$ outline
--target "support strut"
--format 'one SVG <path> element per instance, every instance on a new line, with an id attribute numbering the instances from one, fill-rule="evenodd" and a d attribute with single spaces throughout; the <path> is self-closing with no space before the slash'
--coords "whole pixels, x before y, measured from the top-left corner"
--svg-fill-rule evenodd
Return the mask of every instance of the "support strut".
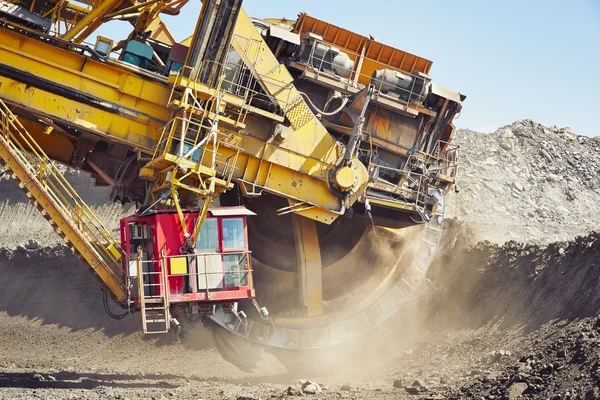
<path id="1" fill-rule="evenodd" d="M 300 302 L 307 308 L 307 317 L 319 316 L 323 313 L 322 276 L 322 269 L 320 247 L 317 232 L 317 222 L 313 220 L 296 215 L 292 216 L 298 264 Z"/>

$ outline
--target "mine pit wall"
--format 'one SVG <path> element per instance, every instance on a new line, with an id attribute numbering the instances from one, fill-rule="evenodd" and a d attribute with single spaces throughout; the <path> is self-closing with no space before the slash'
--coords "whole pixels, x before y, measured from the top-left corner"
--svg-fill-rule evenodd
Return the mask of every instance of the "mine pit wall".
<path id="1" fill-rule="evenodd" d="M 97 282 L 81 264 L 66 246 L 58 245 L 51 248 L 44 248 L 33 251 L 0 251 L 0 312 L 5 312 L 10 316 L 20 316 L 41 321 L 45 324 L 54 324 L 60 327 L 66 327 L 74 331 L 85 329 L 102 330 L 109 336 L 134 333 L 140 330 L 141 324 L 138 314 L 120 321 L 110 318 L 105 312 L 103 306 L 102 292 Z M 119 314 L 123 311 L 109 299 L 109 305 L 112 311 Z"/>
<path id="2" fill-rule="evenodd" d="M 569 242 L 559 242 L 544 246 L 531 245 L 509 242 L 502 246 L 494 245 L 484 242 L 470 248 L 465 248 L 468 233 L 462 231 L 453 242 L 451 250 L 442 251 L 433 264 L 430 277 L 434 280 L 439 289 L 433 292 L 427 304 L 428 325 L 432 330 L 447 329 L 478 329 L 491 323 L 503 328 L 521 327 L 527 331 L 532 331 L 549 322 L 561 320 L 572 321 L 582 318 L 596 316 L 600 311 L 600 233 L 576 238 Z"/>

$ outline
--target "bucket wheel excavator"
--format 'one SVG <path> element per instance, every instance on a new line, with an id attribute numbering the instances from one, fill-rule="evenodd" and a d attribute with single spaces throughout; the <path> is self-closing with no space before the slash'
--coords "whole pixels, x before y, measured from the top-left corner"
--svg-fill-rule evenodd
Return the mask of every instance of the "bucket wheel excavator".
<path id="1" fill-rule="evenodd" d="M 314 350 L 339 349 L 362 338 L 394 315 L 415 295 L 423 283 L 443 227 L 445 194 L 454 186 L 459 150 L 452 142 L 455 119 L 466 96 L 444 89 L 430 80 L 432 62 L 303 13 L 295 20 L 251 19 L 241 7 L 242 0 L 204 0 L 193 35 L 177 44 L 160 18 L 162 14 L 177 15 L 187 0 L 83 0 L 0 0 L 0 157 L 13 177 L 113 300 L 125 309 L 118 319 L 139 311 L 146 334 L 185 330 L 188 322 L 201 321 L 212 327 L 216 344 L 224 357 L 244 369 L 251 368 L 261 347 L 274 352 L 282 361 L 317 360 Z M 57 162 L 89 172 L 97 185 L 111 185 L 113 200 L 138 203 L 138 213 L 121 220 L 120 238 L 107 230 L 61 174 Z M 100 25 L 117 19 L 132 27 L 127 38 L 96 37 L 95 43 L 85 43 Z"/>

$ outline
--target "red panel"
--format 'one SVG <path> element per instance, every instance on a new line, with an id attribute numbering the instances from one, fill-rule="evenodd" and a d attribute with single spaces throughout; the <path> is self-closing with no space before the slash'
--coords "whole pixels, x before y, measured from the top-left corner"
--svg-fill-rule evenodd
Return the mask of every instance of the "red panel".
<path id="1" fill-rule="evenodd" d="M 124 218 L 120 221 L 121 239 L 121 246 L 126 254 L 131 254 L 129 224 L 136 222 L 143 222 L 148 224 L 153 243 L 153 256 L 155 272 L 159 272 L 162 267 L 162 252 L 164 248 L 167 257 L 181 255 L 180 249 L 184 241 L 184 233 L 180 223 L 178 213 L 163 211 L 144 216 L 133 216 Z M 171 302 L 191 302 L 195 301 L 208 302 L 236 301 L 250 298 L 254 295 L 251 287 L 226 288 L 220 291 L 210 292 L 210 299 L 206 297 L 206 292 L 192 293 L 183 293 L 185 288 L 185 276 L 169 276 L 169 289 Z M 248 241 L 247 222 L 244 215 L 226 215 L 228 216 L 217 217 L 220 248 L 221 253 L 243 252 L 248 250 Z M 223 251 L 223 236 L 221 219 L 234 218 L 243 218 L 245 248 L 240 249 Z M 195 220 L 198 216 L 198 212 L 185 212 L 184 217 L 188 232 L 193 232 Z M 127 274 L 127 259 L 123 257 L 122 267 Z M 159 275 L 155 275 L 154 283 L 158 283 Z M 167 273 L 171 275 L 170 265 Z"/>
<path id="2" fill-rule="evenodd" d="M 160 214 L 156 216 L 157 238 L 156 242 L 159 248 L 159 255 L 165 248 L 167 256 L 172 256 L 181 255 L 180 248 L 185 240 L 184 233 L 177 214 Z M 185 278 L 182 276 L 169 276 L 169 287 L 171 295 L 181 293 L 183 293 L 185 285 Z M 193 232 L 194 226 L 194 220 L 199 215 L 196 213 L 186 213 L 184 216 L 188 232 Z M 169 267 L 168 274 L 172 274 Z"/>
<path id="3" fill-rule="evenodd" d="M 210 292 L 210 299 L 207 299 L 206 292 L 179 294 L 171 295 L 170 300 L 172 302 L 192 302 L 196 301 L 205 302 L 207 301 L 212 302 L 220 302 L 244 300 L 252 297 L 252 292 L 250 288 L 246 287 L 238 290 L 229 290 L 217 292 Z"/>

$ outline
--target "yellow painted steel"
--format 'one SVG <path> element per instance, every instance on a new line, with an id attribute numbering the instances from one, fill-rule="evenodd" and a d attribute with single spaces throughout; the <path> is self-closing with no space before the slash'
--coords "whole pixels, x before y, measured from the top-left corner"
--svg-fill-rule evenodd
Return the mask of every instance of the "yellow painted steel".
<path id="1" fill-rule="evenodd" d="M 345 211 L 340 197 L 331 192 L 326 182 L 317 178 L 287 167 L 271 162 L 265 162 L 258 152 L 256 157 L 245 152 L 240 153 L 234 168 L 233 179 L 237 181 L 243 193 L 250 196 L 257 194 L 258 196 L 263 191 L 285 198 L 294 202 L 306 205 L 306 210 L 312 209 L 312 212 L 306 212 L 301 214 L 323 223 L 330 224 Z M 248 138 L 240 135 L 222 139 L 218 152 L 218 160 L 225 163 L 228 158 L 235 155 L 238 147 L 228 147 L 234 143 L 244 143 Z M 266 153 L 270 152 L 268 144 L 263 144 Z"/>
<path id="2" fill-rule="evenodd" d="M 17 82 L 11 79 L 0 76 L 0 98 L 25 109 L 34 110 L 41 114 L 59 121 L 63 121 L 74 127 L 97 134 L 109 141 L 117 142 L 142 151 L 151 154 L 154 146 L 157 142 L 158 132 L 160 125 L 147 120 L 136 121 L 126 116 L 116 114 L 83 104 L 77 101 L 66 99 L 46 91 L 31 87 L 24 83 Z"/>
<path id="3" fill-rule="evenodd" d="M 198 162 L 173 153 L 180 142 L 185 125 L 190 123 L 184 118 L 178 117 L 173 119 L 156 149 L 153 159 L 141 173 L 145 180 L 155 181 L 153 192 L 156 199 L 172 185 L 194 192 L 201 197 L 207 196 L 206 187 L 183 185 L 183 179 L 192 175 L 209 177 L 217 175 L 225 180 L 216 179 L 217 187 L 226 190 L 231 180 L 238 182 L 243 193 L 248 196 L 258 196 L 264 191 L 286 198 L 294 204 L 301 204 L 292 211 L 298 214 L 301 209 L 303 215 L 321 222 L 329 224 L 345 211 L 341 198 L 330 190 L 327 182 L 302 170 L 320 164 L 325 170 L 329 166 L 319 160 L 281 148 L 265 139 L 254 137 L 249 134 L 230 129 L 220 128 L 217 133 L 217 147 L 210 141 L 202 147 L 202 155 Z M 187 143 L 191 146 L 199 143 L 197 139 Z M 200 184 L 199 179 L 194 179 L 195 184 Z M 212 158 L 215 154 L 215 166 Z M 180 168 L 185 174 L 179 173 Z"/>
<path id="4" fill-rule="evenodd" d="M 104 101 L 118 104 L 122 108 L 136 111 L 140 114 L 159 121 L 167 121 L 169 112 L 165 109 L 171 90 L 164 78 L 128 64 L 114 61 L 102 62 L 58 47 L 46 42 L 30 38 L 8 29 L 0 28 L 0 64 L 17 69 L 23 73 L 33 74 L 40 78 L 64 87 L 74 89 L 93 97 Z"/>
<path id="5" fill-rule="evenodd" d="M 321 257 L 316 222 L 306 218 L 298 216 L 293 216 L 293 224 L 296 247 L 298 259 L 298 279 L 300 298 L 301 303 L 306 307 L 307 313 L 307 317 L 314 317 L 323 314 L 322 268 Z"/>
<path id="6" fill-rule="evenodd" d="M 218 160 L 224 162 L 229 157 L 238 154 L 233 179 L 239 182 L 243 191 L 259 194 L 263 190 L 286 198 L 294 205 L 294 212 L 329 224 L 361 196 L 368 179 L 366 168 L 356 158 L 351 164 L 354 186 L 345 202 L 329 188 L 329 180 L 332 172 L 338 167 L 345 150 L 327 131 L 307 105 L 293 85 L 293 79 L 285 67 L 280 64 L 263 41 L 247 15 L 241 11 L 236 27 L 233 45 L 253 72 L 267 93 L 283 110 L 291 125 L 290 132 L 282 143 L 274 143 L 260 130 L 237 130 L 244 125 L 222 130 L 221 144 L 218 150 Z M 2 28 L 0 44 L 0 67 L 6 66 L 96 99 L 95 103 L 84 103 L 38 87 L 0 74 L 0 97 L 16 105 L 103 137 L 148 153 L 152 152 L 159 140 L 159 131 L 170 118 L 168 104 L 172 89 L 166 79 L 139 69 L 114 62 L 100 62 Z M 230 95 L 224 103 L 237 108 L 246 106 Z M 101 105 L 108 105 L 117 109 L 108 110 Z M 264 118 L 259 112 L 255 119 Z M 144 170 L 147 177 L 151 171 Z"/>
<path id="7" fill-rule="evenodd" d="M 95 7 L 82 19 L 62 36 L 63 39 L 68 41 L 73 39 L 76 43 L 80 43 L 84 40 L 96 29 L 102 24 L 102 19 L 121 3 L 124 1 L 122 0 L 103 0 L 100 4 Z"/>
<path id="8" fill-rule="evenodd" d="M 20 121 L 23 126 L 29 133 L 32 137 L 52 160 L 58 161 L 68 165 L 72 160 L 73 154 L 75 151 L 75 145 L 71 139 L 64 135 L 60 135 L 53 131 L 47 134 L 47 126 L 40 123 L 36 123 L 28 120 L 20 119 Z"/>
<path id="9" fill-rule="evenodd" d="M 246 12 L 242 9 L 239 14 L 232 42 L 232 46 L 247 66 L 251 69 L 265 91 L 283 110 L 290 123 L 292 131 L 288 137 L 279 147 L 285 149 L 294 151 L 303 156 L 310 155 L 312 159 L 321 160 L 313 163 L 309 159 L 301 166 L 300 171 L 323 180 L 328 180 L 329 170 L 322 165 L 334 166 L 338 164 L 345 149 L 334 139 L 316 117 L 295 87 L 293 78 L 285 66 L 279 62 L 265 43 Z M 354 193 L 348 197 L 348 204 L 352 204 L 361 196 L 368 179 L 368 174 L 365 166 L 358 160 L 353 158 L 351 166 L 356 181 Z"/>
<path id="10" fill-rule="evenodd" d="M 166 44 L 169 45 L 173 45 L 176 41 L 168 29 L 165 23 L 159 18 L 153 18 L 146 28 L 146 30 L 152 32 L 150 36 L 151 38 Z"/>
<path id="11" fill-rule="evenodd" d="M 338 187 L 343 191 L 351 189 L 354 184 L 354 177 L 350 168 L 348 167 L 343 167 L 337 171 L 335 177 L 335 181 Z"/>
<path id="12" fill-rule="evenodd" d="M 296 22 L 295 20 L 292 20 L 284 18 L 265 18 L 264 20 L 269 23 L 272 24 L 277 25 L 288 28 L 292 28 Z"/>
<path id="13" fill-rule="evenodd" d="M 0 99 L 0 156 L 14 175 L 20 186 L 49 219 L 57 231 L 66 241 L 70 242 L 88 267 L 114 297 L 123 304 L 127 304 L 127 293 L 120 273 L 121 269 L 120 261 L 121 253 L 119 244 L 69 184 L 66 179 L 6 105 Z"/>
<path id="14" fill-rule="evenodd" d="M 69 123 L 82 129 L 106 136 L 111 139 L 139 147 L 150 153 L 159 136 L 158 131 L 169 118 L 169 111 L 166 107 L 170 93 L 170 88 L 165 80 L 158 76 L 133 67 L 114 62 L 100 62 L 35 39 L 24 36 L 10 30 L 0 28 L 0 69 L 9 68 L 19 73 L 10 77 L 0 71 L 0 97 L 12 103 Z M 32 82 L 23 82 L 34 78 L 47 83 L 48 88 L 41 89 Z M 60 87 L 62 91 L 51 93 L 53 86 Z M 67 99 L 65 91 L 73 92 L 74 97 Z M 91 99 L 90 103 L 84 103 L 79 98 Z"/>

